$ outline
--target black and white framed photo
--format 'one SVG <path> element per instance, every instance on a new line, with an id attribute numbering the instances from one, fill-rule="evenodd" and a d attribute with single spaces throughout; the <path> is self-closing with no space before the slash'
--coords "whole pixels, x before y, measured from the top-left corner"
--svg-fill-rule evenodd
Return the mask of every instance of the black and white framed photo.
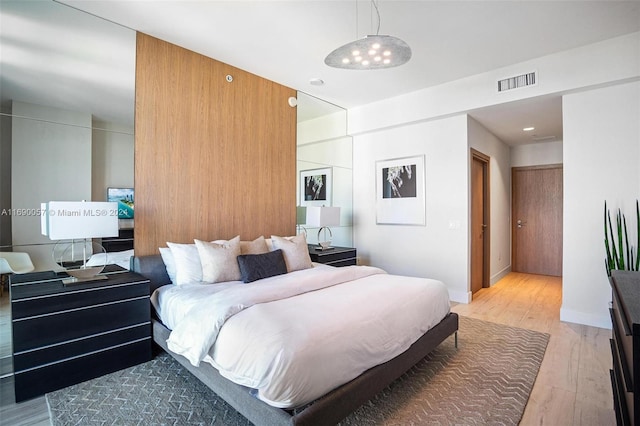
<path id="1" fill-rule="evenodd" d="M 332 167 L 322 168 L 300 171 L 300 206 L 331 206 L 332 198 Z"/>
<path id="2" fill-rule="evenodd" d="M 421 225 L 426 225 L 425 200 L 425 155 L 376 161 L 376 224 Z"/>

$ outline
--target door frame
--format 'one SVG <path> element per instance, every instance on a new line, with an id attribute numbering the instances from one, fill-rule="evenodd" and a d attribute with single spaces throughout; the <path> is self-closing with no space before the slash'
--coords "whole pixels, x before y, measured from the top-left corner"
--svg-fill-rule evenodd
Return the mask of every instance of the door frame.
<path id="1" fill-rule="evenodd" d="M 490 267 L 491 251 L 490 253 L 491 229 L 490 200 L 490 157 L 483 153 L 475 149 L 471 148 L 470 165 L 470 184 L 472 189 L 473 187 L 471 168 L 473 167 L 473 161 L 477 160 L 481 162 L 483 166 L 483 188 L 482 192 L 483 200 L 483 224 L 485 225 L 483 236 L 483 265 L 482 288 L 486 288 L 490 287 Z M 470 206 L 470 229 L 473 229 L 473 216 L 471 213 L 471 204 Z M 474 238 L 471 238 L 471 253 L 473 253 Z M 471 278 L 471 269 L 468 274 Z M 471 282 L 468 283 L 471 291 Z M 470 192 L 470 204 L 471 202 L 471 190 Z M 471 258 L 470 263 L 471 266 Z"/>

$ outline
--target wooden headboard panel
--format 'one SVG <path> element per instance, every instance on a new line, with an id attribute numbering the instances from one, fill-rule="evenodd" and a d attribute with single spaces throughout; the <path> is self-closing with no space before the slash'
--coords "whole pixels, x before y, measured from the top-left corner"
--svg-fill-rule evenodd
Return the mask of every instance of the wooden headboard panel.
<path id="1" fill-rule="evenodd" d="M 167 242 L 193 242 L 194 238 L 206 240 L 231 238 L 239 233 L 244 241 L 261 236 L 295 234 L 296 172 L 296 110 L 288 105 L 288 98 L 296 95 L 295 90 L 144 34 L 137 34 L 135 133 L 135 252 L 137 256 L 155 254 Z"/>

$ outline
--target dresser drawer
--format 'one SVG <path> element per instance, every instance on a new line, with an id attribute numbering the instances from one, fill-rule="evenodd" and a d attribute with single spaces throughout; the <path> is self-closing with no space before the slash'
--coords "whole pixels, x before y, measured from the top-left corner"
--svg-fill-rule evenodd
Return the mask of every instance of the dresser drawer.
<path id="1" fill-rule="evenodd" d="M 330 250 L 322 252 L 318 250 L 317 261 L 327 264 L 334 262 L 356 257 L 356 250 L 351 250 L 347 251 L 338 249 L 334 250 Z"/>
<path id="2" fill-rule="evenodd" d="M 617 350 L 624 387 L 627 392 L 632 392 L 634 388 L 633 377 L 633 336 L 625 331 L 628 329 L 626 321 L 622 316 L 619 302 L 614 292 L 613 299 L 613 306 L 610 312 L 612 320 L 613 336 Z"/>
<path id="3" fill-rule="evenodd" d="M 148 338 L 118 347 L 77 357 L 73 359 L 14 373 L 16 403 L 65 387 L 144 362 L 151 360 L 151 339 Z"/>
<path id="4" fill-rule="evenodd" d="M 34 367 L 58 362 L 85 354 L 95 352 L 122 345 L 134 341 L 151 337 L 151 323 L 148 322 L 131 326 L 102 333 L 54 345 L 51 345 L 27 351 L 15 353 L 13 359 L 14 371 L 20 372 Z"/>
<path id="5" fill-rule="evenodd" d="M 627 412 L 626 406 L 623 406 L 624 402 L 624 398 L 620 395 L 621 389 L 620 384 L 614 370 L 610 370 L 610 376 L 613 393 L 613 406 L 616 418 L 616 425 L 629 425 L 628 410 Z"/>
<path id="6" fill-rule="evenodd" d="M 313 263 L 314 262 L 320 263 L 337 267 L 348 266 L 357 264 L 357 251 L 355 248 L 343 247 L 334 247 L 328 250 L 320 250 L 317 245 L 313 245 L 309 244 L 308 247 L 310 257 Z"/>
<path id="7" fill-rule="evenodd" d="M 340 260 L 330 261 L 332 262 L 326 262 L 325 264 L 336 267 L 340 267 L 356 265 L 357 264 L 356 259 L 354 256 L 353 258 Z"/>
<path id="8" fill-rule="evenodd" d="M 611 348 L 613 363 L 613 368 L 610 372 L 611 377 L 614 407 L 618 425 L 630 425 L 630 420 L 629 419 L 632 412 L 629 408 L 629 403 L 631 403 L 631 407 L 633 407 L 633 393 L 626 391 L 622 374 L 618 348 L 614 339 L 610 339 Z"/>
<path id="9" fill-rule="evenodd" d="M 14 299 L 12 306 L 12 316 L 15 320 L 59 311 L 65 311 L 97 304 L 101 303 L 105 303 L 149 295 L 149 288 L 148 281 L 141 281 L 137 282 L 112 285 L 95 288 L 81 288 L 60 293 Z"/>
<path id="10" fill-rule="evenodd" d="M 150 321 L 150 308 L 149 297 L 145 295 L 131 299 L 89 306 L 32 317 L 13 320 L 14 353 L 81 338 L 136 324 L 144 323 Z"/>

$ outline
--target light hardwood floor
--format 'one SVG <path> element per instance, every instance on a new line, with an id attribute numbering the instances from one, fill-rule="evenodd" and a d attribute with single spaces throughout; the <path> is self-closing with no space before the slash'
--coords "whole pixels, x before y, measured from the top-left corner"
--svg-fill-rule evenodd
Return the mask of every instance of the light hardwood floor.
<path id="1" fill-rule="evenodd" d="M 472 303 L 455 305 L 452 310 L 462 315 L 479 319 L 538 331 L 550 334 L 550 340 L 536 381 L 520 425 L 585 426 L 591 425 L 598 426 L 615 425 L 615 418 L 609 373 L 612 363 L 609 341 L 611 330 L 561 322 L 559 318 L 562 294 L 562 278 L 511 273 L 491 287 L 477 292 Z"/>
<path id="2" fill-rule="evenodd" d="M 536 381 L 520 425 L 583 426 L 593 425 L 602 426 L 615 425 L 609 374 L 612 363 L 609 344 L 610 330 L 560 322 L 559 318 L 562 290 L 561 278 L 511 273 L 492 287 L 478 291 L 471 304 L 454 304 L 452 310 L 462 315 L 493 322 L 549 333 L 551 337 Z M 49 425 L 46 403 L 43 396 L 17 405 L 6 388 L 12 384 L 5 380 L 1 388 L 0 421 L 1 425 Z M 8 326 L 6 310 L 6 293 L 0 306 L 0 329 Z"/>

